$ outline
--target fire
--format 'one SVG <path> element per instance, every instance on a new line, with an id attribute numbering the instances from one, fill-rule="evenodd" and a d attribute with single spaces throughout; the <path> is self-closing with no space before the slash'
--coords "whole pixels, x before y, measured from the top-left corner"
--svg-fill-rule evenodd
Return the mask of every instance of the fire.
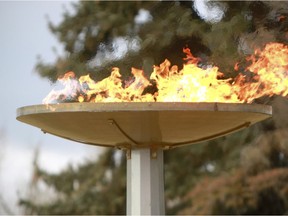
<path id="1" fill-rule="evenodd" d="M 245 76 L 240 74 L 236 80 L 235 87 L 238 88 L 239 96 L 244 101 L 251 102 L 255 99 L 267 95 L 267 96 L 280 95 L 285 97 L 288 93 L 288 82 L 287 78 L 288 72 L 288 46 L 278 43 L 270 43 L 265 46 L 264 51 L 256 50 L 254 55 L 250 57 L 246 60 L 251 61 L 251 65 L 247 67 L 247 70 L 252 72 L 254 76 L 250 82 L 245 81 Z"/>
<path id="2" fill-rule="evenodd" d="M 59 78 L 59 82 L 63 84 L 64 88 L 58 91 L 52 90 L 49 94 L 43 101 L 45 104 L 69 101 L 82 102 L 187 102 L 217 102 L 250 103 L 259 97 L 277 95 L 288 96 L 288 79 L 286 79 L 288 72 L 288 46 L 278 43 L 268 43 L 263 50 L 256 50 L 254 54 L 248 57 L 247 60 L 250 64 L 245 71 L 247 73 L 241 73 L 235 78 L 225 78 L 222 72 L 219 71 L 218 67 L 210 65 L 203 67 L 199 67 L 199 59 L 193 56 L 188 48 L 183 49 L 187 56 L 185 59 L 186 62 L 180 71 L 176 65 L 171 66 L 171 63 L 166 59 L 160 66 L 155 66 L 149 80 L 145 77 L 143 71 L 135 68 L 131 70 L 133 77 L 130 81 L 122 82 L 120 72 L 118 68 L 113 68 L 110 76 L 96 83 L 89 75 L 81 76 L 78 80 L 73 72 L 68 72 L 64 76 Z M 146 88 L 153 86 L 158 91 L 147 93 Z M 235 70 L 239 70 L 239 64 L 235 63 Z"/>

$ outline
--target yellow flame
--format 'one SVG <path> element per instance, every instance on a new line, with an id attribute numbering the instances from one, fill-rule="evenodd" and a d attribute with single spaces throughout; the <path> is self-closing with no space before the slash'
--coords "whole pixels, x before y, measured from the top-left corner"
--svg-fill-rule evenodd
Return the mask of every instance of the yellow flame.
<path id="1" fill-rule="evenodd" d="M 252 63 L 245 69 L 254 75 L 248 79 L 245 75 L 241 73 L 235 78 L 224 79 L 223 73 L 215 66 L 206 66 L 204 69 L 198 66 L 199 59 L 193 56 L 188 48 L 183 49 L 187 56 L 182 70 L 178 70 L 178 66 L 173 65 L 166 59 L 163 63 L 155 67 L 150 77 L 150 81 L 145 77 L 143 71 L 132 67 L 133 79 L 124 86 L 121 79 L 121 75 L 118 68 L 113 68 L 110 76 L 96 83 L 89 75 L 82 76 L 77 80 L 73 72 L 68 72 L 58 80 L 64 85 L 64 89 L 57 91 L 52 90 L 49 94 L 43 101 L 44 103 L 61 102 L 72 98 L 79 102 L 134 102 L 139 101 L 151 102 L 155 101 L 162 102 L 219 102 L 250 103 L 254 100 L 265 95 L 269 96 L 276 95 L 288 96 L 288 81 L 286 78 L 288 74 L 288 47 L 280 43 L 268 43 L 263 50 L 256 50 L 254 54 L 246 59 Z M 154 93 L 147 93 L 143 94 L 145 88 L 152 85 L 152 79 L 158 90 Z M 237 62 L 235 69 L 240 68 Z"/>

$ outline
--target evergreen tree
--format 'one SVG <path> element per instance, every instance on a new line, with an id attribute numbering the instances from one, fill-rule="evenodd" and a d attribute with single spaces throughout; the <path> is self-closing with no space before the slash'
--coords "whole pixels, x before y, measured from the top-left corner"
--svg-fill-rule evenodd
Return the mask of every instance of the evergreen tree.
<path id="1" fill-rule="evenodd" d="M 225 14 L 221 20 L 203 20 L 195 8 L 193 1 L 143 1 L 131 2 L 82 1 L 74 3 L 74 13 L 66 11 L 63 16 L 63 21 L 58 25 L 49 24 L 50 29 L 64 45 L 66 54 L 59 57 L 55 63 L 48 64 L 40 60 L 37 65 L 37 70 L 41 76 L 54 81 L 70 69 L 80 76 L 88 73 L 96 80 L 108 76 L 112 67 L 117 66 L 124 77 L 128 77 L 132 67 L 143 69 L 147 76 L 152 72 L 152 65 L 158 65 L 166 58 L 181 68 L 183 61 L 182 48 L 188 46 L 194 55 L 202 59 L 200 64 L 214 63 L 228 77 L 237 75 L 233 68 L 235 63 L 242 60 L 256 48 L 262 47 L 268 42 L 288 43 L 288 4 L 284 2 L 266 1 L 211 1 L 206 4 L 211 9 L 216 7 Z M 272 104 L 274 109 L 273 118 L 243 131 L 211 141 L 171 150 L 165 152 L 165 189 L 167 214 L 287 214 L 287 188 L 285 184 L 287 177 L 287 147 L 285 131 L 288 125 L 286 111 L 288 107 L 288 100 L 278 97 L 260 99 L 255 102 Z M 97 161 L 90 161 L 76 169 L 71 167 L 56 175 L 49 174 L 38 167 L 35 171 L 40 180 L 57 191 L 58 198 L 46 204 L 38 204 L 26 198 L 19 200 L 29 214 L 125 214 L 126 173 L 125 175 L 126 160 L 123 155 L 119 161 L 115 159 L 115 150 L 108 149 Z M 117 41 L 124 43 L 128 50 L 124 55 L 117 55 Z M 244 70 L 246 62 L 240 62 L 240 69 Z M 141 21 L 139 14 L 147 18 Z"/>

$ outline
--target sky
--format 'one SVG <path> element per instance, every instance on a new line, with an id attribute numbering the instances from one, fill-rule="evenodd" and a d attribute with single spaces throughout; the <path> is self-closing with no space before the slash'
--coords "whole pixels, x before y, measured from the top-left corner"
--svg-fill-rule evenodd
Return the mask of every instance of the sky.
<path id="1" fill-rule="evenodd" d="M 23 106 L 41 104 L 43 99 L 50 91 L 53 87 L 49 81 L 38 76 L 34 69 L 39 55 L 46 62 L 53 62 L 57 54 L 52 50 L 56 48 L 58 55 L 63 54 L 63 46 L 58 42 L 56 37 L 49 31 L 47 16 L 55 24 L 59 23 L 62 19 L 62 14 L 64 11 L 64 7 L 72 11 L 71 2 L 67 1 L 0 1 L 0 73 L 1 81 L 0 90 L 1 94 L 0 117 L 0 193 L 5 202 L 14 210 L 18 211 L 15 207 L 19 196 L 25 195 L 25 190 L 31 177 L 33 156 L 37 147 L 40 151 L 39 160 L 40 166 L 49 171 L 56 173 L 62 170 L 69 164 L 76 165 L 88 159 L 95 158 L 102 148 L 81 144 L 75 142 L 69 141 L 43 133 L 38 129 L 26 124 L 24 124 L 16 120 L 16 109 Z M 0 205 L 0 213 L 4 212 Z"/>

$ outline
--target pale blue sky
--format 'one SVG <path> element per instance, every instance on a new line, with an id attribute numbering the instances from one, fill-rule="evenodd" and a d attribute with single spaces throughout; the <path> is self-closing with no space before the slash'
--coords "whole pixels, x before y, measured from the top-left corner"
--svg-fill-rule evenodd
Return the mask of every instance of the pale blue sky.
<path id="1" fill-rule="evenodd" d="M 16 121 L 16 108 L 23 106 L 37 104 L 41 104 L 43 99 L 53 87 L 48 80 L 42 79 L 35 73 L 34 68 L 37 59 L 37 55 L 41 55 L 46 62 L 54 62 L 55 56 L 52 47 L 55 47 L 59 53 L 64 53 L 61 45 L 48 29 L 46 15 L 55 23 L 60 23 L 64 6 L 69 9 L 71 4 L 67 1 L 0 1 L 0 77 L 1 81 L 0 88 L 1 95 L 0 96 L 0 135 L 3 130 L 5 135 L 4 139 L 0 137 L 0 155 L 2 158 L 0 161 L 0 193 L 11 205 L 15 204 L 17 198 L 16 193 L 17 189 L 22 195 L 31 174 L 32 156 L 36 146 L 40 146 L 40 164 L 47 169 L 56 172 L 63 168 L 67 162 L 76 163 L 96 154 L 95 152 L 102 148 L 75 143 L 41 133 L 39 129 L 33 127 Z"/>

